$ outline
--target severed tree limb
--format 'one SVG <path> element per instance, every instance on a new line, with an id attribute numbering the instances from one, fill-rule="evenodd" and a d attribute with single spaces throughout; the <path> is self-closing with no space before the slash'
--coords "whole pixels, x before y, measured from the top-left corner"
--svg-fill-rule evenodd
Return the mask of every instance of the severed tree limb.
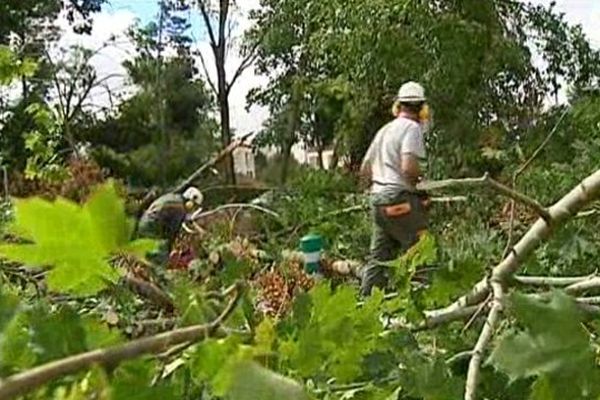
<path id="1" fill-rule="evenodd" d="M 226 157 L 231 153 L 238 147 L 244 143 L 253 133 L 252 131 L 238 139 L 233 141 L 199 168 L 183 182 L 172 191 L 175 193 L 183 192 L 185 190 L 197 179 L 207 170 L 215 165 L 220 161 Z"/>
<path id="2" fill-rule="evenodd" d="M 587 204 L 600 196 L 600 169 L 585 179 L 549 209 L 550 220 L 546 221 L 543 217 L 537 220 L 529 230 L 512 249 L 507 257 L 493 269 L 490 284 L 494 297 L 493 303 L 486 324 L 483 328 L 474 350 L 474 354 L 470 362 L 467 377 L 465 396 L 465 400 L 475 400 L 480 368 L 484 350 L 491 339 L 500 316 L 504 294 L 504 288 L 510 281 L 524 259 L 533 253 L 537 246 L 551 233 L 551 226 L 559 226 L 567 220 L 573 217 Z M 593 277 L 590 281 L 600 280 Z"/>
<path id="3" fill-rule="evenodd" d="M 492 305 L 486 321 L 473 351 L 469 364 L 465 389 L 465 400 L 476 400 L 476 391 L 480 376 L 480 370 L 483 357 L 485 350 L 495 331 L 499 321 L 502 308 L 502 303 L 504 299 L 504 291 L 502 283 L 492 278 L 491 286 L 492 284 L 493 294 Z"/>
<path id="4" fill-rule="evenodd" d="M 124 279 L 126 286 L 132 291 L 161 307 L 168 310 L 173 310 L 175 306 L 171 298 L 157 286 L 149 282 L 142 279 L 131 276 L 126 276 Z"/>
<path id="5" fill-rule="evenodd" d="M 474 286 L 469 293 L 465 294 L 448 306 L 438 309 L 424 311 L 426 320 L 431 320 L 444 319 L 447 314 L 452 314 L 460 312 L 463 309 L 480 303 L 486 299 L 490 292 L 487 278 L 484 278 L 476 284 Z"/>
<path id="6" fill-rule="evenodd" d="M 182 343 L 198 341 L 213 336 L 234 311 L 243 293 L 245 287 L 244 283 L 238 283 L 235 295 L 222 312 L 213 322 L 203 325 L 197 325 L 179 329 L 140 339 L 119 345 L 75 355 L 59 360 L 47 363 L 21 373 L 10 376 L 0 382 L 0 399 L 6 400 L 15 398 L 25 394 L 55 379 L 90 368 L 95 365 L 112 368 L 124 361 L 136 358 L 146 354 L 158 353 L 172 346 Z"/>
<path id="7" fill-rule="evenodd" d="M 437 327 L 454 321 L 467 319 L 468 318 L 472 318 L 480 309 L 485 308 L 485 304 L 468 306 L 460 308 L 457 308 L 451 312 L 441 313 L 438 315 L 427 317 L 423 323 L 411 330 L 416 332 L 426 330 L 433 329 Z"/>
<path id="8" fill-rule="evenodd" d="M 535 211 L 541 217 L 548 221 L 552 218 L 546 208 L 536 200 L 499 182 L 490 177 L 487 172 L 483 177 L 479 178 L 452 179 L 440 181 L 424 182 L 417 185 L 417 190 L 430 191 L 455 186 L 488 186 L 499 193 L 512 199 L 517 202 L 527 206 Z"/>
<path id="9" fill-rule="evenodd" d="M 591 290 L 596 289 L 600 289 L 600 277 L 591 277 L 591 278 L 568 286 L 565 290 L 567 293 L 572 295 L 577 294 Z"/>
<path id="10" fill-rule="evenodd" d="M 559 226 L 563 222 L 572 217 L 587 204 L 595 200 L 600 194 L 600 169 L 587 178 L 549 209 L 553 226 Z M 515 245 L 501 264 L 497 268 L 502 266 L 502 271 L 508 277 L 514 273 L 524 258 L 530 255 L 533 251 L 550 232 L 552 227 L 541 217 L 532 226 L 519 242 Z M 458 299 L 448 306 L 440 309 L 425 311 L 426 318 L 438 318 L 442 315 L 455 312 L 459 309 L 479 303 L 485 299 L 490 292 L 489 281 L 485 278 L 474 285 L 470 292 Z"/>
<path id="11" fill-rule="evenodd" d="M 591 279 L 598 275 L 595 273 L 587 276 L 571 277 L 557 277 L 535 276 L 515 276 L 514 279 L 517 282 L 524 285 L 537 286 L 547 286 L 556 287 L 569 286 L 577 284 Z"/>

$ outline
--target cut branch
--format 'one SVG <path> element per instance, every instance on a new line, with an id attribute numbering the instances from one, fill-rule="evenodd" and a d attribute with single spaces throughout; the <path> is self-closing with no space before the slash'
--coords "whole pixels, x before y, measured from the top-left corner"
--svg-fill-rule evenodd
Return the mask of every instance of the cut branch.
<path id="1" fill-rule="evenodd" d="M 129 289 L 141 296 L 149 300 L 155 304 L 167 310 L 174 310 L 174 305 L 171 298 L 163 291 L 154 284 L 132 276 L 126 276 L 124 279 L 125 283 Z"/>
<path id="2" fill-rule="evenodd" d="M 565 290 L 567 293 L 572 295 L 577 294 L 591 290 L 600 289 L 600 277 L 592 277 L 592 278 L 570 285 Z"/>
<path id="3" fill-rule="evenodd" d="M 596 276 L 595 272 L 594 274 L 588 276 L 572 277 L 555 277 L 533 276 L 515 276 L 514 279 L 517 282 L 521 284 L 533 286 L 554 287 L 558 287 L 574 285 L 588 280 Z"/>
<path id="4" fill-rule="evenodd" d="M 248 133 L 239 139 L 232 142 L 223 149 L 207 162 L 199 168 L 182 183 L 173 190 L 173 192 L 182 192 L 186 189 L 207 170 L 212 167 L 218 163 L 246 141 L 253 133 Z"/>
<path id="5" fill-rule="evenodd" d="M 492 305 L 485 324 L 475 346 L 470 360 L 469 365 L 465 390 L 465 400 L 475 400 L 477 385 L 479 381 L 481 364 L 485 350 L 493 335 L 500 318 L 504 293 L 502 283 L 493 277 L 491 285 L 492 285 L 494 297 L 492 301 Z"/>
<path id="6" fill-rule="evenodd" d="M 449 312 L 427 317 L 423 324 L 414 329 L 414 331 L 419 331 L 423 330 L 432 329 L 445 324 L 459 320 L 462 320 L 473 317 L 474 313 L 475 314 L 482 309 L 482 305 L 474 305 L 466 307 L 457 308 Z"/>
<path id="7" fill-rule="evenodd" d="M 527 206 L 534 210 L 538 215 L 542 217 L 548 222 L 551 218 L 549 212 L 545 207 L 536 200 L 524 194 L 512 189 L 505 185 L 493 179 L 486 173 L 483 177 L 479 178 L 452 179 L 440 181 L 424 182 L 417 185 L 417 190 L 430 191 L 455 186 L 488 186 L 499 193 L 512 199 L 517 202 Z"/>
<path id="8" fill-rule="evenodd" d="M 548 210 L 550 217 L 549 221 L 540 218 L 512 249 L 508 256 L 493 269 L 490 281 L 494 297 L 493 304 L 488 317 L 487 322 L 482 331 L 475 347 L 473 356 L 470 362 L 467 378 L 465 394 L 465 400 L 475 400 L 480 367 L 483 353 L 493 334 L 499 319 L 504 293 L 504 287 L 508 284 L 523 260 L 533 253 L 535 249 L 549 234 L 552 226 L 559 226 L 577 214 L 585 205 L 594 200 L 600 195 L 600 170 L 598 170 L 584 180 Z M 586 282 L 598 280 L 600 285 L 600 279 L 593 278 Z M 577 284 L 580 288 L 582 283 Z"/>
<path id="9" fill-rule="evenodd" d="M 239 283 L 234 297 L 228 304 L 218 318 L 209 324 L 192 326 L 163 333 L 153 336 L 136 340 L 120 345 L 91 351 L 48 363 L 18 374 L 8 377 L 0 382 L 0 398 L 5 400 L 12 399 L 25 394 L 55 379 L 90 368 L 95 365 L 112 368 L 124 361 L 136 358 L 145 354 L 153 354 L 161 352 L 170 347 L 182 343 L 193 342 L 213 336 L 234 311 L 242 295 L 244 285 Z"/>
<path id="10" fill-rule="evenodd" d="M 573 217 L 587 204 L 595 200 L 600 194 L 600 169 L 583 181 L 548 210 L 553 226 L 559 226 L 568 219 Z M 550 225 L 541 217 L 532 226 L 529 230 L 511 250 L 508 256 L 494 269 L 501 277 L 501 281 L 507 282 L 509 277 L 516 272 L 521 262 L 532 253 L 542 241 L 547 237 L 551 230 Z M 425 312 L 426 318 L 438 318 L 444 314 L 454 312 L 458 309 L 473 305 L 483 301 L 490 291 L 487 279 L 485 278 L 476 284 L 470 292 L 460 298 L 450 305 L 444 308 Z M 468 180 L 477 181 L 472 179 Z"/>

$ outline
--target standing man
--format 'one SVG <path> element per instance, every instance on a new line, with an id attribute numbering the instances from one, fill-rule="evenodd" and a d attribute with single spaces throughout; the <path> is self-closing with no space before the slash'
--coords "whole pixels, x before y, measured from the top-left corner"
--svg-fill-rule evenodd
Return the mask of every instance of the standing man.
<path id="1" fill-rule="evenodd" d="M 427 205 L 416 190 L 416 185 L 422 178 L 421 163 L 426 158 L 422 122 L 423 113 L 427 112 L 426 98 L 424 88 L 416 82 L 406 82 L 399 90 L 394 109 L 395 119 L 385 125 L 378 131 L 367 152 L 361 166 L 361 175 L 370 182 L 370 198 L 372 209 L 373 229 L 368 262 L 362 275 L 361 296 L 369 296 L 374 285 L 383 289 L 388 282 L 387 267 L 379 265 L 380 262 L 387 262 L 396 258 L 398 251 L 404 252 L 418 241 L 419 237 L 427 228 L 426 209 Z"/>

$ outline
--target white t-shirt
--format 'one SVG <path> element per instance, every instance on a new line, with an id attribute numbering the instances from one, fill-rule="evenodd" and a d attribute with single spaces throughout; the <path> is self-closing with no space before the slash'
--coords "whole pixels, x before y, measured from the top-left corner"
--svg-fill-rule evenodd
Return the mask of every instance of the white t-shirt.
<path id="1" fill-rule="evenodd" d="M 401 163 L 403 154 L 412 154 L 420 159 L 426 158 L 424 141 L 421 126 L 416 121 L 403 117 L 399 117 L 389 122 L 378 131 L 369 148 L 365 156 L 365 162 L 371 163 L 372 180 L 373 184 L 371 190 L 374 193 L 379 193 L 385 191 L 411 188 L 411 186 L 401 173 Z"/>

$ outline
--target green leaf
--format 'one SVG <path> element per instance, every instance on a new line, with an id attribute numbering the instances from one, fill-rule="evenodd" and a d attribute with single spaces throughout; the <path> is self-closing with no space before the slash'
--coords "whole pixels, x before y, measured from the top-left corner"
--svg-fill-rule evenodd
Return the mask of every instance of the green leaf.
<path id="1" fill-rule="evenodd" d="M 519 332 L 511 331 L 503 336 L 490 356 L 489 362 L 508 375 L 513 380 L 573 369 L 592 361 L 593 356 L 587 335 L 580 324 L 581 316 L 577 307 L 571 298 L 562 292 L 554 291 L 549 301 L 545 303 L 516 293 L 511 296 L 512 309 L 515 313 L 519 322 L 525 326 L 525 332 Z"/>
<path id="2" fill-rule="evenodd" d="M 88 201 L 82 207 L 69 200 L 60 198 L 52 202 L 39 198 L 19 199 L 15 200 L 15 222 L 10 226 L 13 233 L 32 243 L 0 245 L 0 256 L 30 266 L 51 268 L 48 278 L 49 288 L 54 291 L 86 296 L 97 293 L 118 280 L 123 272 L 112 267 L 109 262 L 112 255 L 121 252 L 130 252 L 137 256 L 151 248 L 152 241 L 129 241 L 132 230 L 132 223 L 127 219 L 123 202 L 119 197 L 112 180 L 95 189 Z"/>
<path id="3" fill-rule="evenodd" d="M 103 348 L 119 344 L 124 341 L 123 335 L 116 329 L 110 329 L 106 324 L 99 320 L 88 317 L 82 317 L 82 325 L 85 330 L 86 342 L 86 346 L 88 350 Z"/>
<path id="4" fill-rule="evenodd" d="M 86 351 L 86 332 L 76 311 L 67 307 L 63 307 L 56 312 L 50 313 L 46 307 L 40 306 L 35 308 L 28 313 L 29 325 L 29 329 L 31 333 L 31 340 L 30 345 L 37 357 L 37 363 L 41 363 L 65 357 L 74 354 Z"/>
<path id="5" fill-rule="evenodd" d="M 254 348 L 257 354 L 267 354 L 271 353 L 273 344 L 276 338 L 274 326 L 270 318 L 266 317 L 268 318 L 263 319 L 256 329 L 255 344 Z"/>
<path id="6" fill-rule="evenodd" d="M 561 291 L 553 291 L 547 301 L 533 299 L 522 294 L 513 294 L 510 299 L 511 308 L 517 317 L 519 323 L 524 326 L 524 331 L 512 330 L 504 334 L 490 356 L 489 362 L 507 375 L 511 381 L 533 377 L 539 378 L 532 391 L 532 398 L 541 398 L 551 392 L 556 396 L 572 398 L 588 398 L 600 395 L 600 371 L 595 362 L 595 355 L 591 348 L 588 335 L 581 325 L 581 314 L 572 298 Z"/>
<path id="7" fill-rule="evenodd" d="M 266 400 L 278 400 L 282 399 L 291 400 L 308 400 L 309 398 L 301 385 L 293 380 L 285 377 L 267 369 L 254 362 L 248 361 L 239 361 L 232 366 L 231 373 L 231 384 L 228 388 L 227 393 L 227 398 L 233 400 L 253 400 L 257 399 Z"/>
<path id="8" fill-rule="evenodd" d="M 167 382 L 160 381 L 155 385 L 151 385 L 154 374 L 157 369 L 155 363 L 144 360 L 132 360 L 121 365 L 116 371 L 111 381 L 111 400 L 160 400 L 173 399 L 177 398 L 175 388 Z"/>
<path id="9" fill-rule="evenodd" d="M 116 191 L 114 184 L 107 184 L 99 187 L 94 191 L 83 207 L 83 211 L 90 220 L 90 233 L 92 236 L 91 240 L 98 245 L 101 253 L 109 253 L 123 246 L 128 243 L 132 232 L 132 226 L 128 222 L 126 216 L 124 202 L 119 197 Z"/>

